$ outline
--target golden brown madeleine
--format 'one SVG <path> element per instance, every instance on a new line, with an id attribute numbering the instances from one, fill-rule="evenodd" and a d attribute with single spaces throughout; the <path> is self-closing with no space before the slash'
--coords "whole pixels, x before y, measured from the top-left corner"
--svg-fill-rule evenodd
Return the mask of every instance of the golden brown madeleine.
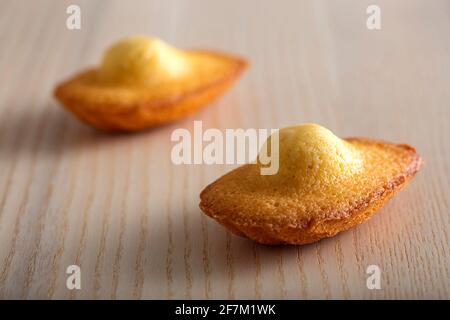
<path id="1" fill-rule="evenodd" d="M 201 194 L 200 208 L 209 216 L 216 220 L 234 233 L 264 244 L 305 244 L 329 237 L 363 222 L 371 216 L 380 208 L 414 176 L 421 166 L 421 159 L 413 147 L 402 144 L 395 144 L 363 138 L 340 139 L 327 129 L 314 124 L 306 124 L 284 128 L 279 131 L 279 169 L 276 175 L 261 175 L 261 166 L 259 162 L 242 166 L 223 176 L 205 188 Z"/>
<path id="2" fill-rule="evenodd" d="M 176 120 L 196 111 L 214 100 L 230 86 L 247 66 L 246 60 L 219 52 L 200 50 L 185 51 L 174 48 L 160 40 L 141 36 L 136 36 L 119 41 L 107 50 L 99 67 L 87 70 L 58 85 L 54 94 L 64 107 L 82 120 L 98 128 L 113 131 L 135 131 L 152 127 Z"/>

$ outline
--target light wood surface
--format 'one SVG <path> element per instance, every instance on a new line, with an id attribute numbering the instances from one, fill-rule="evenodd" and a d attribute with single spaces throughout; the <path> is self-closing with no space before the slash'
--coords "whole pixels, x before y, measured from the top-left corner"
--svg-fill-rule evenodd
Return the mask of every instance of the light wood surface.
<path id="1" fill-rule="evenodd" d="M 447 0 L 343 1 L 74 1 L 23 1 L 1 0 L 0 5 L 0 298 L 273 298 L 277 299 L 350 298 L 450 298 L 449 248 L 450 126 L 450 4 Z M 426 161 L 426 166 L 413 182 L 368 222 L 333 238 L 302 247 L 270 247 L 258 245 L 230 234 L 199 211 L 198 196 L 203 187 L 233 167 L 224 165 L 172 165 L 170 133 L 177 128 L 192 129 L 194 120 L 202 120 L 205 127 L 226 128 L 277 128 L 296 123 L 315 122 L 330 128 L 340 136 L 365 136 L 414 145 Z M 240 54 L 251 62 L 251 67 L 234 88 L 207 109 L 183 121 L 139 134 L 109 135 L 90 129 L 62 110 L 51 96 L 56 83 L 80 69 L 98 62 L 104 48 L 117 39 L 130 34 L 148 34 L 158 36 L 180 47 L 215 48 Z M 366 27 L 366 7 L 374 2 L 382 10 L 382 30 L 370 32 Z M 66 287 L 66 267 L 73 264 L 81 266 L 82 289 L 70 291 Z M 67 6 L 73 3 L 81 6 L 81 30 L 68 30 L 65 25 Z M 373 263 L 381 269 L 381 290 L 368 290 L 366 268 Z"/>

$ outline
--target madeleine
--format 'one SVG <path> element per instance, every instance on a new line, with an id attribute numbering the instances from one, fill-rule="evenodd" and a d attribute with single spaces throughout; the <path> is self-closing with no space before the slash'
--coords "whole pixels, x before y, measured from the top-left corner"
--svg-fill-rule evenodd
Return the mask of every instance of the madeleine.
<path id="1" fill-rule="evenodd" d="M 101 129 L 112 131 L 136 131 L 164 124 L 186 116 L 209 104 L 227 89 L 238 77 L 247 65 L 245 60 L 225 53 L 203 50 L 179 50 L 158 39 L 141 36 L 136 36 L 121 40 L 109 48 L 104 55 L 100 67 L 92 68 L 78 74 L 57 86 L 54 93 L 63 106 L 84 122 Z"/>
<path id="2" fill-rule="evenodd" d="M 264 244 L 306 244 L 330 237 L 359 224 L 368 219 L 413 178 L 421 166 L 421 159 L 413 147 L 403 144 L 394 144 L 366 138 L 356 138 L 340 139 L 327 129 L 314 124 L 305 124 L 279 129 L 279 150 L 271 150 L 279 155 L 279 171 L 274 175 L 261 175 L 260 162 L 244 165 L 228 173 L 205 188 L 201 194 L 200 208 L 208 215 L 236 234 Z"/>

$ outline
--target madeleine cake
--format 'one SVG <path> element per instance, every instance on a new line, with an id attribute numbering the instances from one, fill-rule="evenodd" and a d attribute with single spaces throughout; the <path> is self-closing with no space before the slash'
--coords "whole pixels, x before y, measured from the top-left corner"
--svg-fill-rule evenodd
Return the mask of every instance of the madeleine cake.
<path id="1" fill-rule="evenodd" d="M 261 175 L 261 162 L 243 165 L 220 178 L 205 188 L 200 195 L 200 207 L 203 212 L 217 221 L 236 234 L 264 244 L 304 244 L 314 242 L 327 237 L 331 237 L 368 219 L 411 179 L 421 167 L 421 159 L 414 148 L 405 144 L 396 144 L 364 138 L 354 138 L 340 139 L 327 129 L 315 124 L 304 124 L 284 128 L 278 131 L 279 148 L 270 151 L 278 153 L 279 161 L 279 171 L 273 175 Z M 272 137 L 268 137 L 267 145 Z"/>
<path id="2" fill-rule="evenodd" d="M 192 113 L 211 102 L 228 88 L 237 78 L 247 65 L 246 61 L 238 57 L 219 52 L 204 50 L 179 50 L 158 39 L 141 36 L 122 39 L 107 50 L 99 67 L 89 69 L 58 85 L 55 90 L 55 95 L 62 105 L 80 119 L 98 128 L 114 131 L 134 131 L 152 127 L 173 121 Z"/>

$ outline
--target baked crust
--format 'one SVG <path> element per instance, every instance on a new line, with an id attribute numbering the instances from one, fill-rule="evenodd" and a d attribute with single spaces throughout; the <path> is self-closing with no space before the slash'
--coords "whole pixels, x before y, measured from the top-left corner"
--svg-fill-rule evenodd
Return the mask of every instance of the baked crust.
<path id="1" fill-rule="evenodd" d="M 226 90 L 239 76 L 247 66 L 247 62 L 241 58 L 215 51 L 195 50 L 186 52 L 195 65 L 192 71 L 186 76 L 179 80 L 165 83 L 153 88 L 132 86 L 104 84 L 98 78 L 99 71 L 96 67 L 85 71 L 57 85 L 54 91 L 54 95 L 65 108 L 81 120 L 97 128 L 109 131 L 136 131 L 149 128 L 171 122 L 186 116 L 196 111 L 210 103 Z"/>
<path id="2" fill-rule="evenodd" d="M 273 176 L 261 176 L 257 164 L 248 164 L 240 167 L 223 176 L 205 188 L 200 195 L 200 207 L 205 214 L 213 218 L 234 233 L 264 244 L 302 244 L 311 243 L 327 237 L 331 237 L 361 223 L 369 218 L 410 181 L 419 170 L 423 162 L 413 147 L 405 144 L 398 145 L 364 138 L 347 138 L 345 140 L 360 150 L 363 157 L 363 171 L 342 185 L 342 192 L 327 195 L 314 191 L 310 194 L 297 194 L 295 188 L 287 180 L 286 185 L 274 185 L 271 180 Z"/>

